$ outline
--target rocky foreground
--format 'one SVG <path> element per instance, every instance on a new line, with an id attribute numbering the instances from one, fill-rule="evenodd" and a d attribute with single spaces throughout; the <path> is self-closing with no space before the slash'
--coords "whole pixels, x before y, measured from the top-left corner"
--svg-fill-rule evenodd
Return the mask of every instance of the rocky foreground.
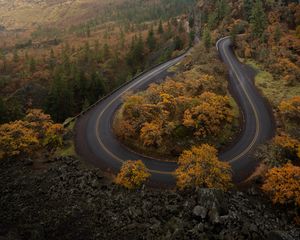
<path id="1" fill-rule="evenodd" d="M 299 239 L 300 229 L 294 226 L 288 212 L 276 207 L 266 200 L 256 191 L 222 193 L 216 190 L 199 189 L 195 192 L 178 193 L 173 191 L 168 191 L 145 189 L 138 191 L 128 191 L 111 183 L 105 179 L 99 170 L 85 167 L 78 160 L 71 158 L 60 158 L 44 165 L 38 170 L 33 168 L 33 163 L 29 160 L 24 161 L 8 160 L 0 162 L 0 240 L 19 240 L 28 239 L 32 240 L 55 239 L 85 240 L 94 239 L 224 239 Z"/>

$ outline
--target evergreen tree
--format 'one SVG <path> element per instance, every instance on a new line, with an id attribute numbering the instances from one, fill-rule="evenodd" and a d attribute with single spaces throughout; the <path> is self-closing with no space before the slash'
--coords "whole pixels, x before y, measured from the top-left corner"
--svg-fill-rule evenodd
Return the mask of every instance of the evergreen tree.
<path id="1" fill-rule="evenodd" d="M 18 51 L 16 50 L 14 50 L 13 55 L 13 61 L 16 63 L 18 63 L 19 59 Z"/>
<path id="2" fill-rule="evenodd" d="M 249 21 L 250 19 L 251 14 L 253 6 L 253 0 L 244 0 L 243 4 L 243 8 L 244 16 L 245 20 Z"/>
<path id="3" fill-rule="evenodd" d="M 193 44 L 195 39 L 196 33 L 195 35 L 195 31 L 190 31 L 189 36 L 189 46 L 191 47 Z"/>
<path id="4" fill-rule="evenodd" d="M 36 62 L 34 58 L 32 56 L 29 60 L 29 71 L 32 73 L 36 71 Z"/>
<path id="5" fill-rule="evenodd" d="M 216 10 L 217 8 L 217 19 L 218 21 L 222 21 L 224 18 L 225 17 L 229 14 L 230 11 L 229 6 L 226 0 L 218 0 L 217 3 Z"/>
<path id="6" fill-rule="evenodd" d="M 159 23 L 158 30 L 157 29 L 158 34 L 163 34 L 164 33 L 163 24 L 162 26 L 162 22 L 160 19 Z"/>
<path id="7" fill-rule="evenodd" d="M 101 78 L 99 73 L 97 72 L 93 72 L 91 76 L 90 83 L 89 81 L 88 94 L 87 98 L 90 103 L 92 103 L 96 102 L 99 98 L 105 94 L 105 87 L 102 79 Z"/>
<path id="8" fill-rule="evenodd" d="M 6 106 L 4 102 L 4 101 L 0 95 L 0 124 L 5 122 L 6 118 Z"/>
<path id="9" fill-rule="evenodd" d="M 182 40 L 179 36 L 176 36 L 174 42 L 174 50 L 182 50 L 184 46 L 184 44 Z"/>
<path id="10" fill-rule="evenodd" d="M 85 64 L 89 64 L 91 59 L 91 54 L 89 42 L 85 42 L 84 49 L 84 60 Z"/>
<path id="11" fill-rule="evenodd" d="M 183 21 L 180 21 L 179 26 L 178 32 L 179 31 L 181 33 L 183 33 L 185 31 L 183 23 Z"/>
<path id="12" fill-rule="evenodd" d="M 86 37 L 90 37 L 91 35 L 90 27 L 91 26 L 87 25 L 86 30 Z"/>
<path id="13" fill-rule="evenodd" d="M 189 20 L 189 27 L 192 28 L 193 28 L 195 24 L 195 20 L 193 15 L 190 15 Z"/>
<path id="14" fill-rule="evenodd" d="M 153 51 L 156 47 L 156 40 L 154 34 L 153 28 L 151 28 L 148 33 L 147 42 L 148 47 L 150 51 Z"/>
<path id="15" fill-rule="evenodd" d="M 208 28 L 205 28 L 203 32 L 202 40 L 204 45 L 207 51 L 208 50 L 209 50 L 211 46 L 212 43 L 210 42 L 212 41 L 211 38 L 211 34 Z"/>
<path id="16" fill-rule="evenodd" d="M 73 103 L 73 89 L 70 88 L 66 78 L 62 73 L 62 72 L 57 70 L 54 77 L 50 91 L 48 96 L 47 107 L 48 112 L 49 112 L 54 120 L 54 121 L 61 122 L 63 121 L 73 113 L 72 111 Z"/>
<path id="17" fill-rule="evenodd" d="M 121 44 L 119 44 L 121 49 L 123 49 L 125 45 L 125 35 L 122 29 L 120 31 L 120 41 L 119 39 L 120 43 Z"/>
<path id="18" fill-rule="evenodd" d="M 281 33 L 280 25 L 277 25 L 275 29 L 274 36 L 274 41 L 278 44 L 279 43 L 282 36 L 282 31 Z"/>
<path id="19" fill-rule="evenodd" d="M 131 69 L 132 74 L 135 74 L 137 70 L 143 68 L 144 62 L 144 45 L 143 40 L 141 34 L 140 34 L 138 38 L 136 37 L 133 38 L 129 52 L 128 52 L 126 57 L 126 61 L 128 65 Z"/>
<path id="20" fill-rule="evenodd" d="M 2 69 L 4 73 L 6 70 L 7 64 L 6 60 L 6 56 L 4 52 L 2 52 L 4 51 L 0 49 L 0 60 L 2 60 Z"/>
<path id="21" fill-rule="evenodd" d="M 49 67 L 52 71 L 54 69 L 56 64 L 56 60 L 55 55 L 53 49 L 51 49 L 50 52 L 50 56 L 48 61 Z"/>
<path id="22" fill-rule="evenodd" d="M 83 71 L 78 70 L 78 68 L 75 64 L 73 72 L 74 86 L 73 90 L 75 98 L 74 101 L 75 108 L 77 112 L 81 110 L 87 95 L 88 95 L 87 88 L 87 81 L 86 79 Z"/>
<path id="23" fill-rule="evenodd" d="M 110 57 L 111 53 L 110 55 L 110 50 L 108 45 L 106 42 L 103 47 L 103 55 L 104 61 L 107 61 Z"/>
<path id="24" fill-rule="evenodd" d="M 218 19 L 217 12 L 215 12 L 211 13 L 208 17 L 208 27 L 211 31 L 212 30 L 216 28 L 218 23 Z"/>
<path id="25" fill-rule="evenodd" d="M 253 6 L 251 15 L 250 20 L 250 21 L 252 28 L 252 33 L 254 37 L 262 37 L 267 25 L 267 21 L 266 14 L 265 15 L 263 4 L 261 0 L 256 0 Z"/>

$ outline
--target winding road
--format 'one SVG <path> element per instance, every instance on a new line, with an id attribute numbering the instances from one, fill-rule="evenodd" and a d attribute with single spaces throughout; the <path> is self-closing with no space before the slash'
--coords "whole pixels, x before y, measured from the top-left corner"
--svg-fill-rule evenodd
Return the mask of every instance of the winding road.
<path id="1" fill-rule="evenodd" d="M 137 91 L 144 88 L 162 76 L 166 71 L 169 68 L 182 60 L 185 56 L 184 55 L 158 66 L 122 87 L 106 98 L 101 101 L 77 120 L 75 129 L 76 133 L 75 139 L 76 151 L 83 159 L 105 171 L 117 173 L 125 160 L 142 160 L 151 173 L 150 184 L 162 187 L 175 185 L 175 178 L 172 173 L 178 165 L 174 162 L 166 162 L 143 156 L 128 149 L 122 145 L 114 135 L 112 129 L 112 125 L 114 114 L 121 104 L 123 95 L 129 91 Z M 243 129 L 237 140 L 224 152 L 220 154 L 219 158 L 230 163 L 232 167 L 234 181 L 237 183 L 241 182 L 251 175 L 259 163 L 253 156 L 253 151 L 258 145 L 267 141 L 273 136 L 274 130 L 274 123 L 271 110 L 267 103 L 257 90 L 253 81 L 255 74 L 248 66 L 242 64 L 238 61 L 231 48 L 231 39 L 227 37 L 219 40 L 216 46 L 222 59 L 227 66 L 230 72 L 229 81 L 229 90 L 238 103 L 243 116 Z"/>

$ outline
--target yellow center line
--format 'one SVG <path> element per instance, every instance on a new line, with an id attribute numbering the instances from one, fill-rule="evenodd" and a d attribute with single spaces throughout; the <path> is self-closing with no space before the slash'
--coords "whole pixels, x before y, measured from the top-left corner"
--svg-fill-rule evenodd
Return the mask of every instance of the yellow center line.
<path id="1" fill-rule="evenodd" d="M 224 47 L 224 41 L 223 43 L 223 47 L 225 56 L 227 59 L 229 63 L 229 64 L 233 71 L 236 77 L 240 83 L 243 90 L 250 104 L 255 116 L 256 126 L 255 136 L 254 137 L 251 142 L 245 150 L 241 153 L 229 161 L 229 163 L 232 163 L 236 161 L 240 158 L 245 155 L 249 152 L 256 142 L 258 138 L 260 129 L 260 124 L 259 120 L 258 113 L 253 102 L 250 97 L 246 89 L 237 72 L 232 62 L 228 56 L 226 49 Z"/>
<path id="2" fill-rule="evenodd" d="M 173 62 L 169 64 L 168 64 L 165 66 L 160 67 L 160 68 L 150 73 L 143 77 L 139 80 L 124 90 L 108 103 L 104 109 L 102 110 L 97 119 L 96 124 L 96 136 L 98 141 L 101 146 L 110 156 L 116 160 L 121 163 L 124 163 L 125 161 L 117 156 L 108 149 L 107 148 L 102 141 L 99 135 L 99 122 L 105 111 L 120 97 L 126 92 L 128 91 L 143 81 L 144 81 L 145 78 L 147 78 L 152 75 L 158 73 L 163 69 L 167 69 L 174 64 Z M 163 171 L 148 169 L 149 172 L 163 174 L 167 175 L 171 175 L 174 173 L 172 172 Z M 174 61 L 175 63 L 178 61 Z"/>
<path id="3" fill-rule="evenodd" d="M 102 148 L 113 158 L 117 161 L 121 163 L 124 163 L 125 161 L 117 156 L 108 149 L 104 144 L 101 139 L 99 135 L 99 123 L 101 118 L 106 110 L 120 97 L 126 92 L 134 87 L 140 83 L 146 78 L 161 71 L 163 69 L 167 69 L 174 64 L 173 62 L 165 66 L 163 66 L 156 70 L 146 75 L 136 82 L 127 88 L 125 89 L 107 104 L 105 108 L 102 110 L 97 119 L 96 124 L 96 136 L 99 143 Z M 254 112 L 256 121 L 256 131 L 254 139 L 252 141 L 248 147 L 240 154 L 229 161 L 231 163 L 237 160 L 249 152 L 256 141 L 258 137 L 259 131 L 259 121 L 258 114 L 252 101 L 242 82 L 233 65 L 230 59 L 227 54 L 226 50 L 224 50 L 225 55 L 230 65 L 238 80 L 241 84 L 242 88 L 245 93 L 248 100 Z M 167 175 L 172 175 L 175 173 L 171 172 L 163 171 L 148 169 L 150 173 L 157 173 Z M 173 61 L 176 62 L 178 61 Z"/>

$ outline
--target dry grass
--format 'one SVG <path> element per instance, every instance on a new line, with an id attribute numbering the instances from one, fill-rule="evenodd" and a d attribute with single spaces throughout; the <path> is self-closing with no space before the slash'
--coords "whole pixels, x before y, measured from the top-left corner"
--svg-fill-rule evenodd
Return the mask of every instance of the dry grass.
<path id="1" fill-rule="evenodd" d="M 38 1 L 2 0 L 0 3 L 0 13 L 1 19 L 2 24 L 8 28 L 30 28 L 34 25 L 37 24 L 41 25 L 46 24 L 54 24 L 58 26 L 63 26 L 63 27 L 80 22 L 82 22 L 82 19 L 92 18 L 101 11 L 104 7 L 110 3 L 115 2 L 120 2 L 124 0 L 76 0 L 72 1 L 66 0 Z"/>
<path id="2" fill-rule="evenodd" d="M 280 79 L 278 80 L 274 79 L 274 78 L 270 72 L 264 71 L 262 67 L 256 62 L 253 60 L 247 60 L 246 63 L 258 71 L 258 73 L 255 79 L 255 82 L 257 86 L 262 92 L 265 97 L 270 101 L 273 106 L 278 106 L 278 105 L 283 99 L 290 98 L 297 95 L 300 95 L 300 85 L 299 83 L 293 86 L 285 85 L 285 84 L 284 80 Z"/>

